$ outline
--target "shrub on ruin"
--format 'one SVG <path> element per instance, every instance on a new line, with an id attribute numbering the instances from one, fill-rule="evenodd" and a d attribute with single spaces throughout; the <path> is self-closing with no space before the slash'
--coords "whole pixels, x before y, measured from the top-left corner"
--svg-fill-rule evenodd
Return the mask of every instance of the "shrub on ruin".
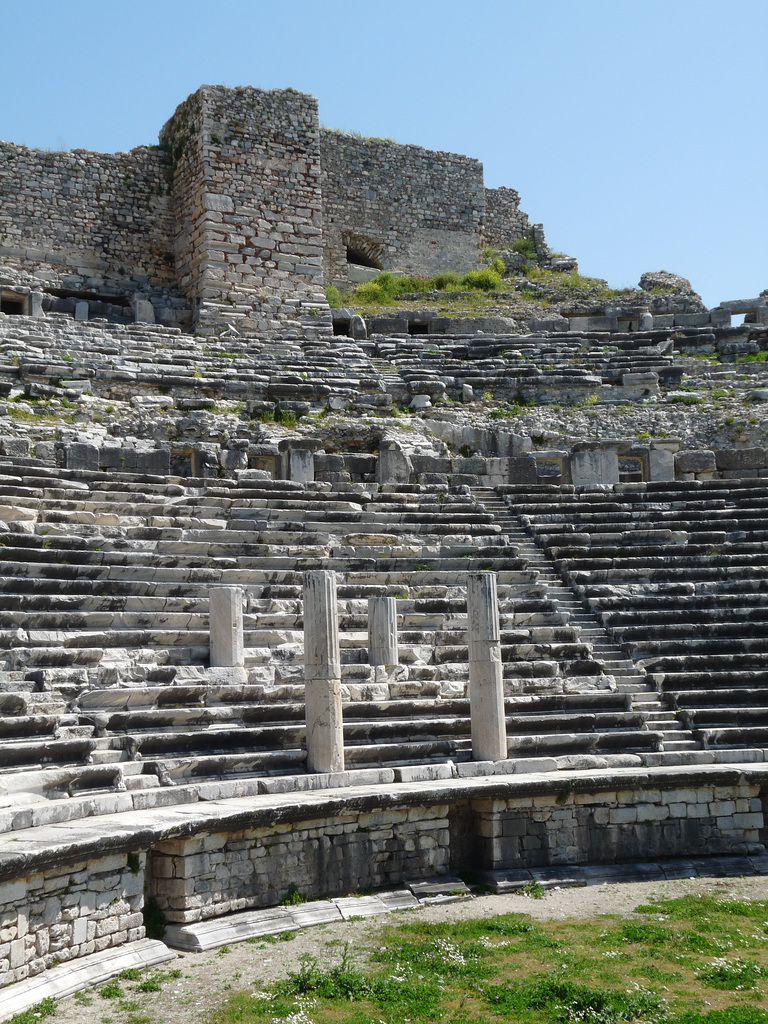
<path id="1" fill-rule="evenodd" d="M 454 271 L 447 271 L 436 275 L 433 279 L 435 290 L 457 290 L 461 288 L 462 282 L 462 275 Z"/>
<path id="2" fill-rule="evenodd" d="M 483 268 L 485 269 L 469 271 L 462 279 L 462 284 L 467 287 L 473 289 L 488 291 L 497 289 L 501 287 L 501 278 L 499 274 L 491 268 Z"/>
<path id="3" fill-rule="evenodd" d="M 359 285 L 355 290 L 354 297 L 357 302 L 381 303 L 388 300 L 389 296 L 386 296 L 382 287 L 376 279 Z"/>
<path id="4" fill-rule="evenodd" d="M 527 236 L 522 236 L 514 241 L 511 246 L 512 251 L 523 255 L 529 259 L 535 259 L 537 254 L 533 239 Z"/>

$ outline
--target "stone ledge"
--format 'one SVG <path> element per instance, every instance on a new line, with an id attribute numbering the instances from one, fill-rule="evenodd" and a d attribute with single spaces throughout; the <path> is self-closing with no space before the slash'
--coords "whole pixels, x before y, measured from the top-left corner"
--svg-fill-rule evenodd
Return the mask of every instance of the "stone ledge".
<path id="1" fill-rule="evenodd" d="M 313 816 L 330 817 L 347 812 L 362 813 L 380 809 L 456 803 L 474 799 L 502 800 L 548 796 L 563 799 L 582 793 L 594 793 L 647 788 L 675 789 L 709 785 L 733 785 L 743 780 L 758 785 L 768 780 L 768 764 L 735 765 L 707 765 L 569 772 L 565 779 L 561 773 L 531 773 L 483 778 L 394 783 L 386 787 L 371 785 L 341 789 L 261 795 L 105 815 L 22 830 L 0 837 L 0 882 L 61 864 L 109 854 L 145 849 L 163 841 L 187 837 L 202 832 L 228 832 L 299 821 Z"/>
<path id="2" fill-rule="evenodd" d="M 395 784 L 383 790 L 378 786 L 362 786 L 349 789 L 262 795 L 177 806 L 99 816 L 80 821 L 62 822 L 14 833 L 12 840 L 0 839 L 0 880 L 59 863 L 66 858 L 81 859 L 99 854 L 120 852 L 205 831 L 229 831 L 300 820 L 303 814 L 329 817 L 349 809 L 358 813 L 380 808 L 441 803 L 451 804 L 472 798 L 501 799 L 548 795 L 572 795 L 583 792 L 597 793 L 646 787 L 651 784 L 663 788 L 703 785 L 730 785 L 745 777 L 755 777 L 756 783 L 768 774 L 768 766 L 699 765 L 568 773 L 567 780 L 558 774 L 537 774 L 461 780 L 418 781 Z"/>
<path id="3" fill-rule="evenodd" d="M 113 948 L 65 963 L 36 976 L 17 983 L 3 990 L 0 1012 L 0 1021 L 5 1021 L 49 998 L 61 998 L 102 983 L 130 968 L 144 969 L 173 959 L 177 956 L 161 941 L 143 939 L 117 948 Z"/>

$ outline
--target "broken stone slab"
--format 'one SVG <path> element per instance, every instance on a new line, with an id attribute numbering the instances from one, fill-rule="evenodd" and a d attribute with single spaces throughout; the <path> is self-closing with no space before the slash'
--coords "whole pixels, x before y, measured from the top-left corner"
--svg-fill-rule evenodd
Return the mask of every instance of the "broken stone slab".
<path id="1" fill-rule="evenodd" d="M 411 881 L 405 880 L 405 884 L 412 894 L 421 902 L 434 897 L 456 896 L 467 897 L 471 896 L 471 892 L 463 880 L 454 876 L 445 876 L 447 877 L 420 881 Z"/>
<path id="2" fill-rule="evenodd" d="M 60 999 L 80 991 L 103 983 L 129 969 L 144 969 L 175 959 L 176 955 L 165 943 L 156 940 L 142 939 L 67 962 L 19 982 L 4 990 L 0 1007 L 0 1021 L 5 1021 L 37 1005 L 47 998 Z"/>
<path id="3" fill-rule="evenodd" d="M 288 908 L 282 907 L 273 907 L 256 911 L 182 925 L 170 925 L 166 927 L 164 935 L 165 942 L 173 948 L 198 952 L 233 942 L 242 941 L 250 938 L 296 930 L 297 927 Z"/>
<path id="4" fill-rule="evenodd" d="M 347 921 L 357 918 L 365 918 L 389 912 L 391 908 L 384 903 L 378 896 L 357 896 L 337 898 L 331 901 L 338 909 L 343 919 Z"/>

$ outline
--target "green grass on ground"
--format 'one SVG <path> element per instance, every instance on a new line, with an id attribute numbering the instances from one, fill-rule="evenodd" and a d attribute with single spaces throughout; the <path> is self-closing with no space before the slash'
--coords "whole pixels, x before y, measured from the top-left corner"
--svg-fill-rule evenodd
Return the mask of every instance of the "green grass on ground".
<path id="1" fill-rule="evenodd" d="M 206 1024 L 430 1024 L 621 1024 L 627 1022 L 678 1024 L 768 1024 L 768 901 L 732 901 L 704 895 L 661 900 L 638 907 L 636 917 L 537 922 L 522 913 L 440 924 L 401 921 L 383 927 L 367 951 L 329 945 L 320 957 L 304 956 L 300 969 L 266 989 L 254 977 L 251 989 L 235 993 L 207 1019 Z"/>

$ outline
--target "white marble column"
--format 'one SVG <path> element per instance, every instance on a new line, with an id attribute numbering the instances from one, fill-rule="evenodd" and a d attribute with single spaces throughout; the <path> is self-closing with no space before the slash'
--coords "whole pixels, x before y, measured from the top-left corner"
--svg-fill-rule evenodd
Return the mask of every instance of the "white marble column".
<path id="1" fill-rule="evenodd" d="M 370 666 L 397 666 L 399 661 L 397 626 L 397 604 L 395 598 L 381 597 L 374 597 L 369 599 L 368 606 L 368 640 L 369 662 Z"/>
<path id="2" fill-rule="evenodd" d="M 243 592 L 240 587 L 223 586 L 210 588 L 209 594 L 210 667 L 242 667 L 244 663 L 243 628 Z"/>
<path id="3" fill-rule="evenodd" d="M 335 573 L 328 571 L 311 571 L 304 574 L 304 637 L 305 701 L 307 744 L 307 767 L 309 772 L 335 772 L 344 770 L 344 754 L 341 697 L 341 670 L 338 631 L 338 618 Z"/>
<path id="4" fill-rule="evenodd" d="M 467 594 L 468 644 L 469 658 L 469 692 L 473 759 L 478 760 L 498 761 L 507 758 L 507 747 L 496 576 L 489 572 L 468 573 Z"/>

